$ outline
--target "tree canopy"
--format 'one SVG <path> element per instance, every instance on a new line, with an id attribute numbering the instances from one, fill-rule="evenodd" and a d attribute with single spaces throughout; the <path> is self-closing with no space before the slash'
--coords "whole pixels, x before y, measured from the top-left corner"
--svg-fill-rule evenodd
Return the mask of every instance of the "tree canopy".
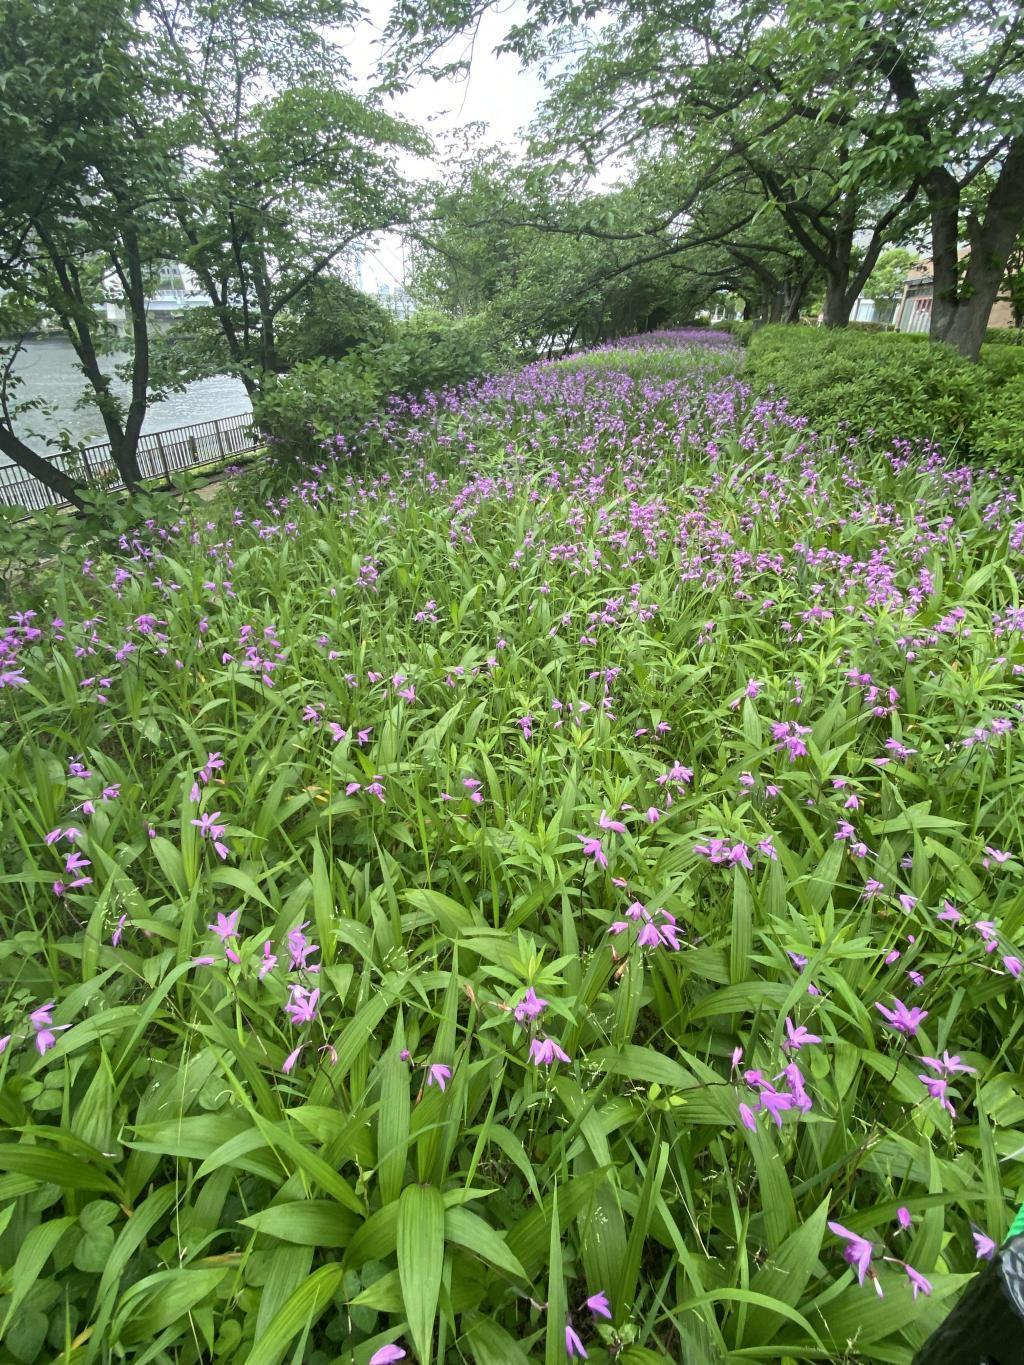
<path id="1" fill-rule="evenodd" d="M 948 0 L 925 9 L 913 0 L 736 0 L 727 4 L 688 0 L 652 7 L 638 0 L 615 0 L 601 6 L 565 0 L 530 0 L 527 19 L 508 31 L 503 48 L 546 64 L 550 92 L 534 133 L 533 159 L 559 176 L 572 166 L 582 180 L 610 161 L 634 169 L 657 157 L 705 164 L 699 199 L 717 201 L 745 176 L 759 231 L 771 220 L 797 258 L 823 280 L 825 323 L 843 325 L 884 249 L 927 232 L 935 277 L 932 335 L 975 357 L 1024 221 L 1024 16 L 988 0 Z M 398 84 L 425 66 L 444 67 L 445 43 L 474 24 L 487 6 L 468 0 L 400 0 L 390 19 L 390 76 Z M 696 251 L 707 246 L 706 208 L 693 197 L 693 179 L 682 177 L 674 222 Z M 736 228 L 723 220 L 720 241 L 728 259 Z M 688 251 L 687 241 L 676 240 L 677 256 Z"/>
<path id="2" fill-rule="evenodd" d="M 6 150 L 0 170 L 0 284 L 8 317 L 46 317 L 58 325 L 74 347 L 88 401 L 101 413 L 116 468 L 128 489 L 139 480 L 137 445 L 157 381 L 183 382 L 202 373 L 235 372 L 251 391 L 282 365 L 277 332 L 286 311 L 360 239 L 407 216 L 408 192 L 395 166 L 396 151 L 425 149 L 423 135 L 353 91 L 346 62 L 330 33 L 358 12 L 344 0 L 9 0 L 0 18 L 0 135 Z M 173 365 L 154 353 L 146 300 L 161 264 L 180 261 L 193 271 L 210 302 L 205 317 L 191 313 Z M 78 500 L 73 464 L 49 460 L 59 438 L 30 443 L 11 364 L 4 366 L 0 450 L 65 499 Z M 102 357 L 112 340 L 102 305 L 110 297 L 122 304 L 126 318 L 128 359 L 120 369 L 130 388 L 127 403 L 117 397 Z M 21 342 L 8 326 L 7 360 Z"/>

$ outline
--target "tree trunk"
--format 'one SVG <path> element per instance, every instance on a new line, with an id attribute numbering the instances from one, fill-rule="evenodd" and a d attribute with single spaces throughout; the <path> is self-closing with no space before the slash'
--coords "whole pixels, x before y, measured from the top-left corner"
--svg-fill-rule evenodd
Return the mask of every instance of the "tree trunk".
<path id="1" fill-rule="evenodd" d="M 1012 141 L 981 221 L 971 215 L 967 221 L 970 253 L 962 283 L 959 277 L 958 233 L 961 198 L 960 186 L 953 175 L 941 167 L 932 171 L 924 183 L 932 213 L 933 293 L 930 339 L 948 342 L 968 359 L 977 360 L 983 342 L 991 309 L 997 297 L 1010 255 L 1020 240 L 1024 221 L 1024 136 Z"/>
<path id="2" fill-rule="evenodd" d="M 71 477 L 51 461 L 39 455 L 18 438 L 8 427 L 0 425 L 0 450 L 17 466 L 23 469 L 53 493 L 61 501 L 67 502 L 80 509 L 83 505 L 80 488 Z"/>
<path id="3" fill-rule="evenodd" d="M 799 322 L 801 307 L 806 286 L 802 284 L 790 290 L 783 319 L 786 324 L 794 324 Z"/>
<path id="4" fill-rule="evenodd" d="M 130 313 L 132 330 L 131 396 L 118 447 L 112 446 L 112 455 L 127 490 L 134 490 L 141 476 L 138 460 L 138 444 L 148 404 L 150 357 L 144 275 L 138 238 L 133 228 L 124 232 L 127 272 L 121 276 L 125 287 L 125 301 Z"/>
<path id="5" fill-rule="evenodd" d="M 826 327 L 846 327 L 849 322 L 853 301 L 849 296 L 848 283 L 848 275 L 835 273 L 827 276 L 823 322 Z"/>

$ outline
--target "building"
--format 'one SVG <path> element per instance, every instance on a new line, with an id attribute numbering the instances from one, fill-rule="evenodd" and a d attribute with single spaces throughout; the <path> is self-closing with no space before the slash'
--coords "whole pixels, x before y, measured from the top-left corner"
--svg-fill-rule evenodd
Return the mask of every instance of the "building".
<path id="1" fill-rule="evenodd" d="M 390 286 L 386 281 L 377 285 L 376 297 L 381 306 L 396 318 L 401 319 L 408 319 L 415 310 L 414 302 L 406 289 L 401 286 Z"/>
<path id="2" fill-rule="evenodd" d="M 151 291 L 147 296 L 146 309 L 148 320 L 158 326 L 176 321 L 190 308 L 210 305 L 208 297 L 199 290 L 197 281 L 188 268 L 175 262 L 165 262 L 160 268 Z M 128 326 L 123 300 L 119 295 L 112 294 L 107 297 L 104 307 L 107 321 L 120 332 L 127 332 Z"/>
<path id="3" fill-rule="evenodd" d="M 861 296 L 856 301 L 851 312 L 850 321 L 862 323 L 876 323 L 887 326 L 892 324 L 897 305 L 897 300 L 874 300 Z"/>
<path id="4" fill-rule="evenodd" d="M 932 305 L 933 278 L 931 260 L 924 260 L 911 267 L 904 288 L 903 295 L 896 308 L 893 320 L 898 331 L 909 333 L 927 333 L 930 329 Z M 994 329 L 1014 327 L 1013 311 L 1009 300 L 999 298 L 993 305 L 988 322 L 988 327 Z"/>

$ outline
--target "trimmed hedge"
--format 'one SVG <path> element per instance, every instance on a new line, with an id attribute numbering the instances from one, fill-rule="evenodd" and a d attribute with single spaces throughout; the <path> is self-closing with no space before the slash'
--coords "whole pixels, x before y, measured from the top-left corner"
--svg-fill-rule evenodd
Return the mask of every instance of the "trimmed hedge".
<path id="1" fill-rule="evenodd" d="M 986 344 L 990 345 L 1007 346 L 1024 346 L 1024 328 L 1010 327 L 1006 328 L 989 328 L 986 333 Z"/>
<path id="2" fill-rule="evenodd" d="M 785 394 L 793 410 L 807 417 L 812 428 L 887 445 L 898 439 L 931 440 L 947 451 L 981 458 L 1024 462 L 1024 351 L 985 346 L 977 366 L 943 343 L 922 344 L 916 336 L 774 324 L 759 329 L 751 340 L 744 373 L 757 392 L 772 390 Z"/>
<path id="3" fill-rule="evenodd" d="M 741 345 L 747 346 L 758 324 L 751 320 L 733 319 L 726 319 L 711 324 L 712 330 L 727 332 L 734 336 Z"/>

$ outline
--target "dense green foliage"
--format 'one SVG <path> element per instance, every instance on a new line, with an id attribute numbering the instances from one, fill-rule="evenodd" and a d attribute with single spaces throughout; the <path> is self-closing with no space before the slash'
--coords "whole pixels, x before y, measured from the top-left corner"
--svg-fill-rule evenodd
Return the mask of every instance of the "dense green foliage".
<path id="1" fill-rule="evenodd" d="M 826 323 L 842 327 L 865 286 L 871 298 L 892 288 L 876 274 L 886 248 L 924 240 L 935 279 L 930 333 L 972 359 L 977 357 L 992 304 L 1005 280 L 1019 280 L 1024 200 L 1024 12 L 993 0 L 948 0 L 924 13 L 916 0 L 676 0 L 669 6 L 619 0 L 601 6 L 567 0 L 528 0 L 505 35 L 505 49 L 547 61 L 548 98 L 534 133 L 532 177 L 540 182 L 542 164 L 561 192 L 555 223 L 600 242 L 631 243 L 637 265 L 657 251 L 689 267 L 693 277 L 740 293 L 769 320 L 794 320 L 807 291 L 821 289 Z M 392 13 L 393 67 L 398 74 L 434 58 L 451 34 L 472 32 L 487 0 L 396 0 Z M 586 194 L 593 169 L 610 164 L 630 182 L 632 211 L 622 215 L 618 192 L 593 205 Z M 541 207 L 535 218 L 539 230 L 550 231 L 553 217 Z"/>
<path id="2" fill-rule="evenodd" d="M 389 395 L 423 394 L 426 390 L 461 384 L 500 368 L 513 354 L 494 321 L 483 314 L 455 321 L 436 315 L 420 313 L 391 327 L 386 340 L 355 346 L 339 361 L 317 359 L 295 365 L 289 372 L 265 386 L 254 402 L 255 418 L 283 456 L 314 456 L 325 443 L 339 436 L 351 447 L 361 446 L 361 433 L 378 419 Z"/>
<path id="3" fill-rule="evenodd" d="M 842 330 L 771 326 L 755 331 L 749 349 L 746 375 L 757 389 L 783 392 L 819 431 L 841 432 L 886 443 L 904 439 L 935 441 L 947 452 L 1021 462 L 1024 457 L 1024 355 L 1007 347 L 983 349 L 980 366 L 970 364 L 950 348 L 918 336 L 872 332 L 862 327 Z"/>
<path id="4" fill-rule="evenodd" d="M 138 482 L 138 439 L 153 395 L 201 375 L 236 373 L 251 390 L 288 361 L 287 339 L 300 299 L 313 327 L 317 281 L 340 265 L 350 244 L 407 216 L 411 188 L 396 170 L 396 151 L 425 151 L 426 139 L 371 97 L 356 97 L 343 47 L 330 35 L 359 13 L 350 0 L 8 0 L 0 12 L 0 141 L 7 150 L 0 167 L 0 293 L 5 299 L 0 338 L 0 451 L 64 500 L 81 501 L 73 455 L 63 472 L 41 457 L 67 444 L 35 416 L 26 426 L 13 362 L 28 326 L 43 319 L 61 330 L 75 350 L 85 401 L 99 409 L 120 478 L 129 489 Z M 148 300 L 168 262 L 186 265 L 208 307 L 189 311 L 175 334 L 156 346 Z M 116 394 L 101 356 L 116 343 L 127 353 L 118 367 L 130 390 L 127 402 Z M 103 307 L 108 300 L 123 311 L 123 334 L 114 339 Z M 24 326 L 10 330 L 12 305 L 24 315 Z M 323 339 L 335 355 L 339 337 Z"/>
<path id="5" fill-rule="evenodd" d="M 341 359 L 360 345 L 378 345 L 390 339 L 394 332 L 394 319 L 375 298 L 336 277 L 321 275 L 311 282 L 282 312 L 279 326 L 278 352 L 284 368 L 289 369 L 303 362 L 320 358 L 334 360 Z"/>
<path id="6" fill-rule="evenodd" d="M 780 405 L 751 397 L 728 339 L 695 351 L 686 335 L 528 370 L 437 399 L 394 405 L 366 436 L 368 458 L 251 474 L 218 506 L 188 505 L 168 525 L 152 519 L 113 547 L 42 566 L 22 587 L 0 642 L 0 1023 L 0 1353 L 6 1361 L 362 1365 L 392 1342 L 424 1365 L 561 1365 L 580 1339 L 594 1365 L 768 1360 L 906 1363 L 976 1265 L 971 1225 L 1000 1241 L 1020 1200 L 1022 851 L 1020 692 L 1024 622 L 1017 595 L 1024 531 L 1020 483 L 911 450 L 817 439 Z M 883 1297 L 858 1284 L 843 1247 L 858 1251 Z"/>

